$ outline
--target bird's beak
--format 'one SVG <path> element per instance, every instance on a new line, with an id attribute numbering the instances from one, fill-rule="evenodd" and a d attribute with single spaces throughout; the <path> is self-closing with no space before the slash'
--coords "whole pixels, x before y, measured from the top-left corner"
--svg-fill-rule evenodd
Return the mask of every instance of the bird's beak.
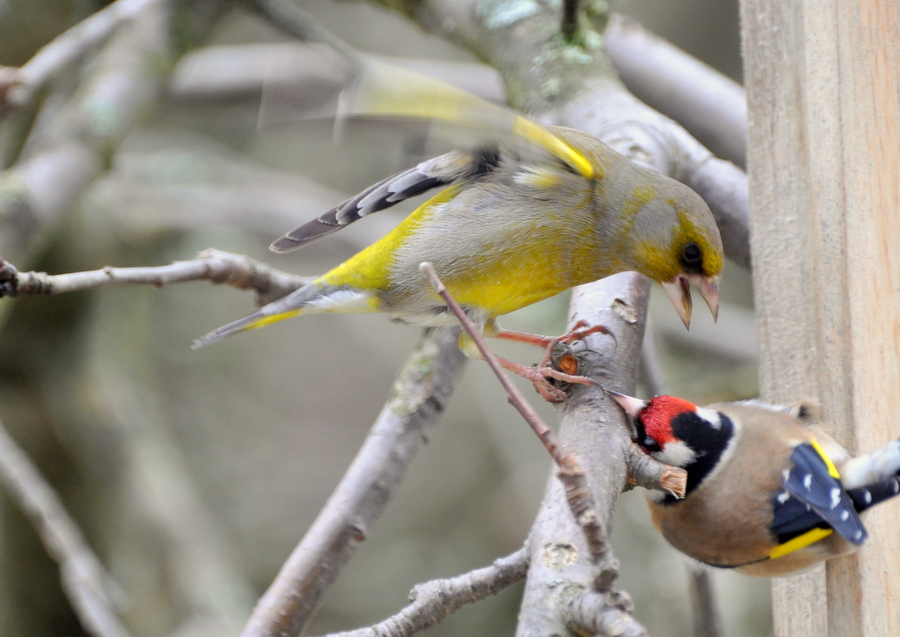
<path id="1" fill-rule="evenodd" d="M 719 306 L 719 276 L 709 277 L 704 277 L 698 276 L 692 282 L 697 288 L 701 295 L 704 299 L 712 315 L 715 323 L 717 321 Z"/>
<path id="2" fill-rule="evenodd" d="M 610 390 L 605 390 L 620 406 L 627 415 L 632 419 L 637 418 L 642 410 L 647 406 L 648 402 L 621 393 Z"/>
<path id="3" fill-rule="evenodd" d="M 662 282 L 662 286 L 684 324 L 689 330 L 692 312 L 692 300 L 690 290 L 691 283 L 695 285 L 706 302 L 715 320 L 717 320 L 719 301 L 719 277 L 705 277 L 698 274 L 687 275 L 679 274 L 669 281 Z"/>

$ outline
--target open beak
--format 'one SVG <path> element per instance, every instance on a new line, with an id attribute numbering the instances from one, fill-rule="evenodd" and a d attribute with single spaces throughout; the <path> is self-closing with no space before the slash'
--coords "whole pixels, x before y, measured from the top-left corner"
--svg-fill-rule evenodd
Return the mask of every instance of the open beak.
<path id="1" fill-rule="evenodd" d="M 637 418 L 641 411 L 647 406 L 648 402 L 611 390 L 605 390 L 620 406 L 629 417 L 631 420 Z"/>
<path id="2" fill-rule="evenodd" d="M 689 330 L 692 312 L 692 301 L 690 289 L 691 284 L 695 285 L 712 313 L 714 320 L 717 320 L 719 301 L 719 277 L 706 277 L 696 274 L 687 275 L 679 274 L 670 281 L 662 282 L 662 286 L 684 324 Z"/>

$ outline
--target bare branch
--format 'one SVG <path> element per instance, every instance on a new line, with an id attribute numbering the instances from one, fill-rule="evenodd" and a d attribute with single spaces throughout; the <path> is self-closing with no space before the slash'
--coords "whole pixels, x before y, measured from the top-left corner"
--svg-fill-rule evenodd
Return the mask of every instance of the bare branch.
<path id="1" fill-rule="evenodd" d="M 210 249 L 201 252 L 196 260 L 177 262 L 165 266 L 117 268 L 108 266 L 98 270 L 55 275 L 38 272 L 18 273 L 12 265 L 0 259 L 0 296 L 48 296 L 114 285 L 152 285 L 158 287 L 171 283 L 201 280 L 208 280 L 217 284 L 226 284 L 241 289 L 254 289 L 258 294 L 260 305 L 287 295 L 312 279 L 288 274 L 245 256 Z"/>
<path id="2" fill-rule="evenodd" d="M 63 588 L 84 628 L 95 637 L 128 637 L 129 633 L 115 613 L 113 600 L 122 595 L 88 545 L 76 523 L 68 514 L 58 496 L 0 423 L 0 478 L 6 490 L 30 520 L 48 552 L 59 564 Z"/>
<path id="3" fill-rule="evenodd" d="M 381 514 L 400 483 L 406 470 L 439 418 L 461 372 L 465 359 L 457 344 L 459 330 L 432 330 L 426 334 L 397 377 L 390 398 L 373 426 L 367 439 L 340 483 L 306 535 L 293 552 L 268 590 L 260 600 L 242 633 L 242 637 L 261 637 L 265 635 L 297 635 L 310 620 L 325 592 L 355 551 L 357 545 L 366 539 L 369 528 Z"/>
<path id="4" fill-rule="evenodd" d="M 691 598 L 692 602 L 694 634 L 700 637 L 723 637 L 722 621 L 717 606 L 717 597 L 712 575 L 711 568 L 697 561 L 690 560 L 689 565 L 691 576 Z"/>
<path id="5" fill-rule="evenodd" d="M 605 597 L 593 591 L 580 591 L 572 595 L 564 606 L 566 624 L 572 624 L 594 635 L 607 635 L 613 637 L 646 637 L 648 633 L 645 628 L 635 621 L 630 612 L 614 605 L 609 604 Z"/>
<path id="6" fill-rule="evenodd" d="M 747 114 L 746 97 L 743 89 L 739 84 L 649 31 L 633 20 L 622 15 L 614 14 L 605 32 L 605 49 L 625 86 L 645 103 L 677 121 L 701 142 L 722 158 L 744 167 L 746 159 Z"/>
<path id="7" fill-rule="evenodd" d="M 331 634 L 327 637 L 408 637 L 435 625 L 464 606 L 496 594 L 525 578 L 528 562 L 528 551 L 524 547 L 510 555 L 496 560 L 492 565 L 452 578 L 435 580 L 417 585 L 410 593 L 411 604 L 395 615 L 375 625 L 357 630 Z"/>
<path id="8" fill-rule="evenodd" d="M 577 526 L 559 513 L 565 505 L 565 495 L 552 480 L 548 485 L 540 512 L 531 534 L 532 557 L 521 614 L 518 635 L 564 634 L 572 617 L 563 612 L 574 594 L 592 590 L 602 594 L 601 606 L 627 611 L 626 596 L 615 589 L 619 565 L 609 552 L 599 569 L 592 565 Z M 616 389 L 633 386 L 643 327 L 642 312 L 650 286 L 641 275 L 625 273 L 574 290 L 573 308 L 578 308 L 570 321 L 585 320 L 592 325 L 603 324 L 616 339 L 587 338 L 582 350 L 576 352 L 580 373 L 600 380 L 603 384 Z M 586 470 L 602 525 L 610 529 L 618 495 L 630 481 L 643 481 L 643 478 L 630 478 L 626 458 L 635 453 L 623 416 L 599 388 L 578 386 L 573 389 L 563 408 L 560 437 L 565 446 L 573 450 Z M 642 466 L 657 470 L 658 479 L 668 468 L 648 463 Z M 558 582 L 568 582 L 568 587 L 558 586 Z"/>
<path id="9" fill-rule="evenodd" d="M 0 203 L 0 252 L 9 258 L 20 259 L 38 233 L 57 222 L 77 201 L 82 192 L 106 167 L 111 150 L 117 146 L 145 108 L 163 89 L 163 77 L 154 70 L 171 52 L 166 15 L 162 2 L 146 4 L 140 20 L 131 20 L 117 30 L 91 68 L 91 72 L 75 96 L 56 113 L 46 125 L 32 131 L 19 163 L 0 174 L 0 188 L 5 195 Z M 94 116 L 97 104 L 103 104 L 105 116 L 102 121 Z"/>
<path id="10" fill-rule="evenodd" d="M 47 83 L 51 79 L 87 54 L 99 47 L 125 22 L 134 18 L 153 2 L 159 2 L 163 0 L 117 0 L 64 32 L 42 48 L 24 65 L 17 69 L 8 67 L 0 69 L 1 75 L 14 79 L 14 84 L 6 94 L 0 88 L 0 114 L 28 105 L 33 98 Z"/>

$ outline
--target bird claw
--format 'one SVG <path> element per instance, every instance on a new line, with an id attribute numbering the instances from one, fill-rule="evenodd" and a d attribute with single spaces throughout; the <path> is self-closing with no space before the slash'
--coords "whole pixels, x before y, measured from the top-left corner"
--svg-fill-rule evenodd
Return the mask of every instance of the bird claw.
<path id="1" fill-rule="evenodd" d="M 500 359 L 503 367 L 524 378 L 532 383 L 539 394 L 548 402 L 555 404 L 564 402 L 567 396 L 565 391 L 553 383 L 553 380 L 572 384 L 593 385 L 594 381 L 588 377 L 569 374 L 556 369 L 546 364 L 541 364 L 534 366 L 527 366 L 515 363 L 504 359 Z"/>
<path id="2" fill-rule="evenodd" d="M 557 363 L 558 369 L 552 365 L 553 350 L 557 343 L 567 345 L 577 340 L 582 340 L 588 336 L 598 332 L 614 336 L 604 325 L 588 326 L 586 321 L 581 320 L 574 325 L 572 330 L 557 338 L 526 335 L 529 343 L 545 345 L 545 354 L 537 365 L 529 367 L 503 359 L 499 359 L 503 367 L 530 381 L 538 392 L 546 401 L 554 404 L 563 402 L 567 396 L 565 390 L 557 385 L 553 381 L 571 384 L 579 384 L 588 386 L 596 384 L 594 380 L 586 376 L 576 374 L 579 363 L 573 354 L 567 353 L 561 357 Z M 507 333 L 501 338 L 510 338 Z"/>

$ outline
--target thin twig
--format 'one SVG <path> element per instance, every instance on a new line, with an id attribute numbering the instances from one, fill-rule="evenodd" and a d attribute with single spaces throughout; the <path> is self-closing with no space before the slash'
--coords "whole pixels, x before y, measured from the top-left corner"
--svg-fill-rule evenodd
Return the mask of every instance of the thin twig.
<path id="1" fill-rule="evenodd" d="M 58 563 L 63 587 L 84 629 L 96 637 L 128 637 L 129 633 L 115 613 L 113 599 L 122 595 L 89 546 L 74 520 L 69 516 L 59 498 L 0 422 L 0 480 L 9 494 L 29 519 L 48 552 Z"/>
<path id="2" fill-rule="evenodd" d="M 306 535 L 294 550 L 265 594 L 259 601 L 241 636 L 299 635 L 311 619 L 325 593 L 358 546 L 368 535 L 370 526 L 378 519 L 398 487 L 407 469 L 439 418 L 460 374 L 466 359 L 458 347 L 458 330 L 433 330 L 426 336 L 407 361 L 394 384 L 391 398 L 386 404 L 353 462 Z"/>
<path id="3" fill-rule="evenodd" d="M 578 460 L 571 454 L 563 450 L 555 433 L 543 421 L 524 396 L 510 381 L 497 358 L 488 347 L 481 332 L 468 317 L 437 276 L 431 263 L 425 262 L 420 265 L 420 269 L 456 317 L 500 382 L 507 394 L 508 400 L 520 413 L 544 445 L 559 468 L 558 476 L 564 487 L 569 507 L 583 531 L 593 558 L 599 562 L 608 550 L 606 530 L 596 512 L 592 494 L 584 472 Z"/>
<path id="4" fill-rule="evenodd" d="M 18 272 L 12 265 L 0 259 L 0 296 L 48 296 L 97 288 L 112 285 L 152 285 L 158 287 L 171 283 L 201 280 L 227 284 L 240 289 L 254 289 L 257 293 L 261 304 L 284 296 L 305 284 L 310 278 L 288 274 L 245 256 L 210 249 L 201 252 L 195 260 L 176 262 L 165 266 L 117 268 L 108 266 L 97 270 L 56 275 L 51 275 L 41 272 Z"/>
<path id="5" fill-rule="evenodd" d="M 7 67 L 0 68 L 0 76 L 7 80 L 2 84 L 9 87 L 6 93 L 0 88 L 0 114 L 27 105 L 49 80 L 84 56 L 103 44 L 121 24 L 136 17 L 150 4 L 162 0 L 118 0 L 71 27 L 42 48 L 24 65 L 18 69 Z"/>
<path id="6" fill-rule="evenodd" d="M 495 594 L 524 579 L 528 564 L 528 550 L 524 547 L 507 556 L 496 560 L 493 564 L 452 578 L 435 580 L 417 585 L 410 593 L 411 603 L 398 613 L 372 626 L 356 630 L 331 634 L 326 637 L 409 637 L 438 623 L 464 606 L 484 599 Z"/>

